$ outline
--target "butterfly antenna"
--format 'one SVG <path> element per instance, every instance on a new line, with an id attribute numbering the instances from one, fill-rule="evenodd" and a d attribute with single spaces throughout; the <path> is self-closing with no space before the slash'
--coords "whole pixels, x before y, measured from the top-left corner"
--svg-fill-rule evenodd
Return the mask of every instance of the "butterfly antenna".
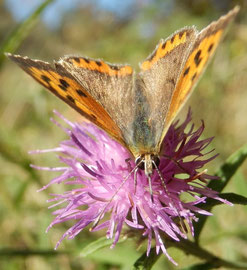
<path id="1" fill-rule="evenodd" d="M 182 229 L 185 234 L 187 234 L 188 230 L 187 231 L 186 225 L 180 214 L 178 210 L 175 206 L 175 203 L 172 197 L 170 192 L 169 192 L 166 184 L 161 172 L 158 168 L 158 167 L 154 161 L 152 161 L 153 164 L 161 180 L 162 185 L 167 195 L 170 200 L 170 202 L 172 206 L 176 211 L 176 213 L 178 216 L 180 223 Z"/>
<path id="2" fill-rule="evenodd" d="M 94 222 L 92 228 L 91 226 L 90 231 L 92 231 L 99 223 L 104 214 L 105 211 L 109 205 L 113 200 L 114 198 L 126 182 L 133 172 L 137 171 L 138 167 L 141 163 L 143 160 L 142 158 L 136 165 L 123 180 L 123 181 L 114 193 L 108 202 L 103 208 L 100 212 L 100 213 Z"/>

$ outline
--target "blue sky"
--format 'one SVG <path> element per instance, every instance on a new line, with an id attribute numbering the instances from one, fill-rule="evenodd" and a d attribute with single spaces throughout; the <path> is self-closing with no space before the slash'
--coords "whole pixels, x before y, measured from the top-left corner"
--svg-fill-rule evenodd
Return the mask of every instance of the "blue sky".
<path id="1" fill-rule="evenodd" d="M 94 6 L 96 10 L 98 9 L 107 10 L 112 12 L 119 16 L 123 16 L 127 12 L 128 12 L 131 7 L 135 2 L 134 0 L 70 0 L 57 0 L 53 2 L 55 3 L 50 4 L 43 13 L 42 18 L 45 23 L 51 28 L 57 28 L 60 24 L 62 16 L 68 11 L 74 10 L 79 6 L 85 5 L 89 3 Z M 12 14 L 14 18 L 18 21 L 20 21 L 26 18 L 43 0 L 4 0 L 5 4 L 8 9 Z M 149 2 L 147 0 L 142 2 Z"/>

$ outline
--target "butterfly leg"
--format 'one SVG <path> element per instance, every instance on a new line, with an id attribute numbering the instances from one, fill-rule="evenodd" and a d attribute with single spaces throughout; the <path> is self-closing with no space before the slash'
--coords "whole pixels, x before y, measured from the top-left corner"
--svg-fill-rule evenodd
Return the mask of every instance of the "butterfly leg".
<path id="1" fill-rule="evenodd" d="M 152 184 L 150 174 L 148 176 L 147 174 L 149 186 L 149 191 L 151 198 L 151 202 L 154 203 L 153 192 L 152 188 Z"/>
<path id="2" fill-rule="evenodd" d="M 136 194 L 137 180 L 137 174 L 138 168 L 136 167 L 134 171 L 134 194 Z M 127 158 L 129 159 L 125 159 L 126 164 L 127 163 L 129 173 L 132 169 L 131 164 L 130 165 L 131 158 Z"/>

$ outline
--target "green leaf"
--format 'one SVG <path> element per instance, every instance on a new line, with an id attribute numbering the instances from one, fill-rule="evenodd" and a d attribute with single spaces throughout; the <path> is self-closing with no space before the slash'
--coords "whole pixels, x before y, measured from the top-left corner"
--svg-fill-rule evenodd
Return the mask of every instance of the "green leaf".
<path id="1" fill-rule="evenodd" d="M 246 144 L 238 150 L 229 157 L 226 161 L 218 170 L 215 175 L 219 177 L 221 179 L 217 180 L 211 181 L 208 186 L 210 188 L 216 191 L 221 192 L 236 172 L 239 167 L 240 167 L 247 157 L 247 144 Z M 195 232 L 195 240 L 198 241 L 199 237 L 199 236 L 208 217 L 209 216 L 201 216 L 198 222 L 194 224 Z M 206 210 L 210 211 L 214 205 L 213 205 Z M 232 198 L 237 200 L 236 196 Z"/>
<path id="2" fill-rule="evenodd" d="M 154 248 L 152 248 L 148 257 L 146 254 L 146 252 L 139 258 L 138 259 L 135 263 L 132 269 L 135 270 L 148 270 L 152 269 L 153 266 L 159 258 L 162 253 L 161 251 L 157 256 L 156 251 L 156 249 Z"/>
<path id="3" fill-rule="evenodd" d="M 123 243 L 119 244 L 119 243 L 112 249 L 110 249 L 110 246 L 107 246 L 94 252 L 90 254 L 86 257 L 83 257 L 83 260 L 89 260 L 89 259 L 100 264 L 107 265 L 115 265 L 117 270 L 118 269 L 128 270 L 132 268 L 133 264 L 140 255 L 137 250 L 136 252 L 136 246 L 132 239 L 128 239 L 130 240 L 127 240 Z"/>
<path id="4" fill-rule="evenodd" d="M 226 161 L 218 170 L 215 175 L 219 177 L 220 179 L 215 181 L 211 181 L 207 187 L 211 188 L 216 191 L 221 192 L 228 183 L 239 167 L 240 167 L 247 157 L 247 144 L 243 146 L 229 157 Z"/>
<path id="5" fill-rule="evenodd" d="M 15 52 L 25 38 L 26 38 L 37 22 L 37 20 L 42 11 L 51 3 L 55 0 L 46 0 L 25 20 L 19 25 L 17 27 L 5 40 L 1 46 L 0 49 L 0 68 L 5 58 L 4 52 L 8 52 L 12 53 Z"/>
<path id="6" fill-rule="evenodd" d="M 105 247 L 113 245 L 112 244 L 112 239 L 108 239 L 104 236 L 105 237 L 102 237 L 93 242 L 92 242 L 82 249 L 79 252 L 82 257 L 85 257 L 94 252 Z M 120 243 L 126 240 L 126 238 L 123 238 L 119 239 L 118 243 Z"/>
<path id="7" fill-rule="evenodd" d="M 223 193 L 219 195 L 221 198 L 227 200 L 232 203 L 234 204 L 247 205 L 247 197 L 238 194 L 232 193 Z M 209 198 L 208 200 L 207 198 L 207 202 L 206 204 L 204 203 L 198 204 L 199 209 L 200 208 L 209 211 L 207 210 L 213 209 L 211 208 L 217 205 L 221 205 L 225 203 L 222 202 L 214 199 Z"/>
<path id="8" fill-rule="evenodd" d="M 185 252 L 185 254 L 190 254 L 195 256 L 205 261 L 204 267 L 215 266 L 211 268 L 204 268 L 207 269 L 215 269 L 221 267 L 232 269 L 247 269 L 247 267 L 246 263 L 241 263 L 237 262 L 237 263 L 226 260 L 216 256 L 196 243 L 186 239 L 180 239 L 180 241 L 179 242 L 173 241 L 167 241 L 170 245 L 175 247 Z M 190 269 L 205 269 L 203 268 L 187 268 Z"/>
<path id="9" fill-rule="evenodd" d="M 234 204 L 247 205 L 247 197 L 237 194 L 233 193 L 222 193 L 224 194 L 220 194 L 220 197 L 229 201 L 233 203 Z"/>

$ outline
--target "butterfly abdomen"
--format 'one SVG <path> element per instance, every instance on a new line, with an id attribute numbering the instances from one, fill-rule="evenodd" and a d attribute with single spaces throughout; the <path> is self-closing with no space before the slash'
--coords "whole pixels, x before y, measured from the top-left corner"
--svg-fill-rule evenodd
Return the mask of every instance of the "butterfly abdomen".
<path id="1" fill-rule="evenodd" d="M 152 123 L 150 105 L 147 98 L 144 93 L 143 89 L 145 86 L 140 78 L 137 78 L 134 83 L 133 89 L 136 102 L 133 120 L 131 128 L 132 132 L 131 134 L 124 134 L 126 138 L 127 142 L 130 146 L 130 150 L 135 156 L 139 156 L 139 155 L 148 153 L 152 154 L 157 152 L 156 145 L 157 147 L 157 143 L 155 139 L 155 134 L 156 134 L 154 125 Z"/>

